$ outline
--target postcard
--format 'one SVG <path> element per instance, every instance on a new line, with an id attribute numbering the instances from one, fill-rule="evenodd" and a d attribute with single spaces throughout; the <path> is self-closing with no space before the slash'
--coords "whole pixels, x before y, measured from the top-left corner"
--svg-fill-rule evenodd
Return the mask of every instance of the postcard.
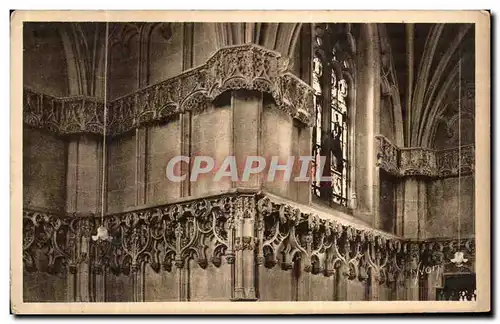
<path id="1" fill-rule="evenodd" d="M 477 11 L 20 11 L 11 14 L 11 313 L 20 314 L 296 314 L 490 312 L 490 12 Z"/>

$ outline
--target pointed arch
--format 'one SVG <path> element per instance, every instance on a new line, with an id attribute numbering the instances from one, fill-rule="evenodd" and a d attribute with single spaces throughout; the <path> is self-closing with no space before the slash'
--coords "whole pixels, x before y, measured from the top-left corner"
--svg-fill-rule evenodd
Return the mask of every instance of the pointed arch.
<path id="1" fill-rule="evenodd" d="M 445 72 L 445 70 L 454 55 L 459 48 L 464 38 L 470 29 L 471 25 L 467 24 L 462 26 L 459 32 L 439 62 L 430 82 L 427 88 L 427 90 L 424 96 L 424 102 L 421 104 L 425 104 L 419 126 L 418 131 L 418 142 L 421 146 L 423 138 L 423 134 L 425 130 L 424 125 L 427 125 L 427 119 L 431 112 L 433 110 L 437 108 L 437 106 L 433 105 L 433 96 L 438 88 L 438 83 L 442 78 Z"/>
<path id="2" fill-rule="evenodd" d="M 298 41 L 300 37 L 300 32 L 302 27 L 302 23 L 218 23 L 216 26 L 216 36 L 217 48 L 248 43 L 252 43 L 260 45 L 269 49 L 279 51 L 283 56 L 291 57 L 294 55 Z"/>
<path id="3" fill-rule="evenodd" d="M 420 119 L 421 119 L 423 99 L 427 84 L 429 73 L 433 60 L 434 54 L 436 50 L 439 40 L 444 28 L 444 24 L 438 24 L 433 26 L 426 40 L 424 47 L 424 52 L 420 61 L 416 84 L 412 101 L 412 120 L 410 120 L 410 134 L 411 138 L 409 140 L 410 146 L 418 146 L 417 140 L 418 134 L 417 132 Z"/>

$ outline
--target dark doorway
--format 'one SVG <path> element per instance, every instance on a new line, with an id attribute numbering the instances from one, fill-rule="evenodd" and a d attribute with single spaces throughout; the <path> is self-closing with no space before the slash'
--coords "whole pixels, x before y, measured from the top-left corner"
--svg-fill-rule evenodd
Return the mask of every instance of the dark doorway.
<path id="1" fill-rule="evenodd" d="M 450 301 L 476 301 L 476 279 L 475 274 L 461 274 L 459 275 L 455 275 L 445 276 L 445 280 L 443 288 L 439 288 L 436 292 L 436 296 L 437 300 Z"/>

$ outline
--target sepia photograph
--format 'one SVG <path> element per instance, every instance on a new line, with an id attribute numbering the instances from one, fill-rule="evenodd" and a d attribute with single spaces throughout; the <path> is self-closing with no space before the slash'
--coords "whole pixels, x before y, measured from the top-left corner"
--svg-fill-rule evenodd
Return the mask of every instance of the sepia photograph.
<path id="1" fill-rule="evenodd" d="M 12 83 L 11 130 L 11 202 L 11 312 L 16 313 L 324 313 L 476 312 L 490 310 L 490 60 L 490 15 L 486 12 L 307 12 L 225 12 L 44 12 L 17 11 L 11 16 Z"/>

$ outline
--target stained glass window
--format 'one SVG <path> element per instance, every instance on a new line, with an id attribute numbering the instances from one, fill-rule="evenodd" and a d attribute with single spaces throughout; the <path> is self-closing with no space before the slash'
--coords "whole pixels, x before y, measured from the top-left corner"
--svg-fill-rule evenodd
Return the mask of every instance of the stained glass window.
<path id="1" fill-rule="evenodd" d="M 314 104 L 316 117 L 313 132 L 313 155 L 315 159 L 313 166 L 313 184 L 312 189 L 314 195 L 330 203 L 347 206 L 349 181 L 348 140 L 350 93 L 353 81 L 351 68 L 352 54 L 352 38 L 349 24 L 316 24 L 315 29 L 314 41 L 313 72 L 312 85 L 315 91 Z M 321 161 L 321 156 L 324 160 L 324 169 Z"/>

